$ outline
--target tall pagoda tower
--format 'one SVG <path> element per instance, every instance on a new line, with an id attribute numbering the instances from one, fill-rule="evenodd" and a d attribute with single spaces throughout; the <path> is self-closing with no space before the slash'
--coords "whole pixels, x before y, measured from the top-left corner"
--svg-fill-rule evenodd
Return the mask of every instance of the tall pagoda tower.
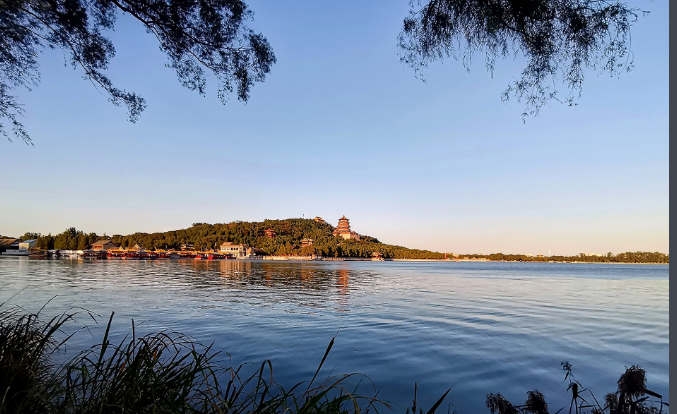
<path id="1" fill-rule="evenodd" d="M 359 235 L 356 233 L 350 230 L 349 220 L 344 216 L 339 219 L 338 225 L 336 229 L 334 230 L 333 235 L 337 237 L 341 237 L 344 239 L 349 239 L 353 238 L 359 241 Z"/>

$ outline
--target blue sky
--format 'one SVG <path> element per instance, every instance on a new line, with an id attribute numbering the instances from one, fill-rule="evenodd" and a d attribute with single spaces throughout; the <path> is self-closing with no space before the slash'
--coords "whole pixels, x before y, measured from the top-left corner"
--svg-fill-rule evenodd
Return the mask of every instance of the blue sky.
<path id="1" fill-rule="evenodd" d="M 408 1 L 248 2 L 255 15 L 253 27 L 265 34 L 279 59 L 264 83 L 256 84 L 246 105 L 233 98 L 225 107 L 218 101 L 212 78 L 206 98 L 181 87 L 153 38 L 134 20 L 122 16 L 112 37 L 118 50 L 108 73 L 117 86 L 140 93 L 149 105 L 137 124 L 128 123 L 124 109 L 114 107 L 73 69 L 65 65 L 60 51 L 45 51 L 40 58 L 41 84 L 31 92 L 17 91 L 27 111 L 24 120 L 36 147 L 0 141 L 0 161 L 9 173 L 0 183 L 0 234 L 18 236 L 27 231 L 58 233 L 69 227 L 106 234 L 182 229 L 196 222 L 258 221 L 263 219 L 320 216 L 334 224 L 345 213 L 357 233 L 372 235 L 387 243 L 451 252 L 599 253 L 641 250 L 669 252 L 668 1 L 629 3 L 652 13 L 639 19 L 632 31 L 633 71 L 616 78 L 589 71 L 578 107 L 568 107 L 553 103 L 522 123 L 520 102 L 501 103 L 500 94 L 523 67 L 522 59 L 500 61 L 492 79 L 479 54 L 469 73 L 454 59 L 429 66 L 424 84 L 398 59 L 397 36 L 408 9 Z"/>

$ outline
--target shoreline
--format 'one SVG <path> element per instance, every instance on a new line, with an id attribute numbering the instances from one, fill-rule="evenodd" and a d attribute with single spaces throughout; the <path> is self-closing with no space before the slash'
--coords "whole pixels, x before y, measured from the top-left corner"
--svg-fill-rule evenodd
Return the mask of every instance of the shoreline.
<path id="1" fill-rule="evenodd" d="M 319 259 L 311 259 L 302 257 L 284 256 L 267 256 L 267 258 L 246 258 L 226 259 L 202 260 L 186 258 L 174 259 L 119 259 L 81 258 L 36 258 L 25 255 L 10 255 L 0 254 L 0 258 L 4 258 L 38 260 L 56 260 L 97 261 L 101 260 L 130 261 L 176 261 L 219 262 L 223 261 L 236 262 L 375 262 L 442 262 L 487 263 L 539 263 L 544 264 L 548 263 L 555 264 L 590 264 L 637 265 L 669 265 L 669 263 L 645 262 L 605 262 L 561 261 L 526 261 L 490 260 L 486 259 L 482 260 L 466 259 L 395 259 L 373 260 L 370 258 L 348 257 L 335 257 Z"/>

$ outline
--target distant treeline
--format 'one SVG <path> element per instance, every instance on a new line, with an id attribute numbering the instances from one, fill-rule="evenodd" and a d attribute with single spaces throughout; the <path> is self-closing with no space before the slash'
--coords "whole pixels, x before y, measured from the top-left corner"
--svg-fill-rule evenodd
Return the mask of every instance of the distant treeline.
<path id="1" fill-rule="evenodd" d="M 578 262 L 601 263 L 669 263 L 669 255 L 657 252 L 630 252 L 620 253 L 615 255 L 611 252 L 601 256 L 580 255 L 572 256 L 564 256 L 560 255 L 546 256 L 531 256 L 515 254 L 506 254 L 498 253 L 485 255 L 477 254 L 463 255 L 459 257 L 471 259 L 483 259 L 495 261 L 513 261 L 536 262 L 548 262 L 552 261 L 559 262 Z"/>
<path id="2" fill-rule="evenodd" d="M 353 239 L 346 240 L 333 236 L 334 227 L 326 223 L 318 222 L 311 219 L 286 219 L 284 220 L 265 220 L 261 222 L 236 222 L 221 224 L 194 223 L 190 228 L 159 233 L 136 233 L 128 235 L 101 236 L 94 233 L 87 234 L 72 227 L 54 237 L 50 234 L 45 236 L 35 233 L 28 233 L 21 237 L 25 239 L 32 238 L 37 239 L 36 247 L 43 249 L 87 249 L 97 240 L 108 239 L 125 247 L 131 247 L 137 244 L 147 249 L 178 249 L 184 244 L 192 244 L 195 249 L 200 250 L 213 248 L 217 250 L 222 243 L 228 241 L 262 249 L 267 255 L 321 255 L 327 257 L 371 257 L 374 252 L 379 252 L 386 258 L 419 259 L 444 259 L 444 253 L 413 249 L 381 243 L 377 238 L 362 235 L 360 242 Z M 301 240 L 307 238 L 314 241 L 311 246 L 301 247 Z M 276 233 L 275 237 L 266 237 L 265 232 L 268 228 Z"/>

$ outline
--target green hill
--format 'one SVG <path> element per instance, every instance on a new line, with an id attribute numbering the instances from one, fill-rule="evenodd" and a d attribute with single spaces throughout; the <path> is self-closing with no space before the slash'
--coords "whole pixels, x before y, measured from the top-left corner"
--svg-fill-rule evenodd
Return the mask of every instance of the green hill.
<path id="1" fill-rule="evenodd" d="M 283 220 L 265 220 L 261 222 L 236 222 L 220 224 L 194 223 L 190 228 L 159 233 L 136 233 L 128 235 L 115 235 L 109 238 L 123 247 L 133 246 L 139 244 L 147 249 L 162 248 L 180 248 L 181 244 L 192 243 L 195 249 L 217 248 L 222 243 L 228 241 L 238 244 L 244 244 L 262 249 L 269 255 L 306 255 L 315 254 L 330 257 L 371 257 L 373 252 L 379 252 L 386 258 L 433 259 L 444 259 L 443 253 L 408 248 L 380 243 L 375 237 L 361 236 L 360 242 L 352 239 L 346 240 L 333 236 L 334 227 L 326 223 L 318 222 L 311 219 L 287 219 Z M 38 238 L 37 246 L 43 248 L 70 249 L 80 249 L 88 247 L 97 240 L 103 238 L 94 233 L 86 234 L 72 228 L 56 236 L 42 236 Z M 301 241 L 305 238 L 314 239 L 313 246 L 301 248 Z M 276 234 L 274 238 L 266 237 L 264 231 L 268 229 L 273 230 Z"/>

